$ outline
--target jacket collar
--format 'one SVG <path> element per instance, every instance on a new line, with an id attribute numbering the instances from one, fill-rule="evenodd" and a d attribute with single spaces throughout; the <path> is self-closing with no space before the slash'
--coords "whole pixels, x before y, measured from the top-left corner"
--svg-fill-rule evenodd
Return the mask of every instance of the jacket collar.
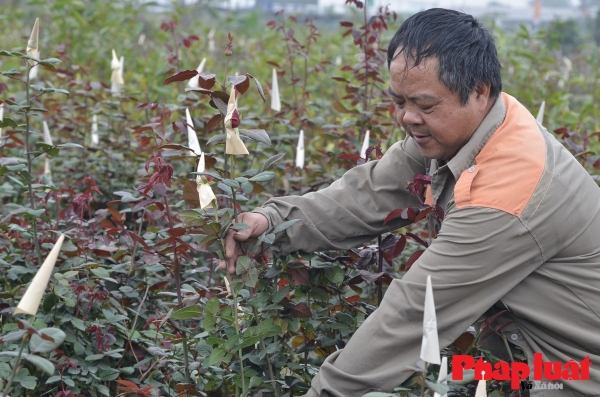
<path id="1" fill-rule="evenodd" d="M 478 128 L 471 137 L 469 141 L 462 147 L 456 155 L 443 166 L 439 164 L 437 160 L 431 160 L 431 172 L 442 171 L 446 166 L 451 171 L 456 182 L 462 173 L 474 163 L 475 158 L 493 134 L 504 121 L 506 114 L 506 106 L 504 102 L 504 98 L 506 94 L 502 92 Z"/>

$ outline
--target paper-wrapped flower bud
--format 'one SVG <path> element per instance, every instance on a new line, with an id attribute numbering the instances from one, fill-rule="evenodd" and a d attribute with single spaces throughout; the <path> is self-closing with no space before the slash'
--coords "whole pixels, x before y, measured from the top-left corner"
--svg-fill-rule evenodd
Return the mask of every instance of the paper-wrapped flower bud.
<path id="1" fill-rule="evenodd" d="M 26 51 L 27 55 L 33 58 L 39 58 L 39 49 L 38 45 L 39 33 L 39 18 L 36 18 L 27 46 Z M 28 59 L 29 66 L 33 66 L 37 64 L 37 62 Z"/>
<path id="2" fill-rule="evenodd" d="M 32 315 L 36 315 L 40 303 L 55 265 L 56 261 L 64 240 L 64 235 L 61 235 L 48 255 L 46 259 L 32 280 L 28 288 L 17 306 L 14 314 L 22 313 Z"/>
<path id="3" fill-rule="evenodd" d="M 240 123 L 239 113 L 237 109 L 236 108 L 233 112 L 231 121 L 232 127 L 232 128 L 236 128 L 239 127 Z"/>

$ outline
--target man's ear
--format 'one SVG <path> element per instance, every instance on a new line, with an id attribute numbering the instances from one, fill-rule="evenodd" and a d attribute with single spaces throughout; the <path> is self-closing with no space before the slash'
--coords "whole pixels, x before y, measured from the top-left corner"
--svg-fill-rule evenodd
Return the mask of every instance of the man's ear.
<path id="1" fill-rule="evenodd" d="M 490 105 L 490 99 L 491 83 L 487 82 L 479 82 L 476 86 L 474 91 L 475 95 L 475 101 L 480 109 L 484 112 Z"/>
<path id="2" fill-rule="evenodd" d="M 491 88 L 491 83 L 489 82 L 478 82 L 475 88 L 475 91 L 477 95 L 477 97 L 478 101 L 480 96 L 481 96 L 486 99 L 488 99 L 490 94 Z"/>

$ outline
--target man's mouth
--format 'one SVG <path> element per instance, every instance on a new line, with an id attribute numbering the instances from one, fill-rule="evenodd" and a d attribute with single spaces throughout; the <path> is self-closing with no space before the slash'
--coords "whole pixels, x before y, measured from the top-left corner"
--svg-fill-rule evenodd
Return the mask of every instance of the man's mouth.
<path id="1" fill-rule="evenodd" d="M 422 135 L 411 133 L 411 135 L 417 144 L 423 144 L 425 143 L 431 138 L 430 135 Z"/>

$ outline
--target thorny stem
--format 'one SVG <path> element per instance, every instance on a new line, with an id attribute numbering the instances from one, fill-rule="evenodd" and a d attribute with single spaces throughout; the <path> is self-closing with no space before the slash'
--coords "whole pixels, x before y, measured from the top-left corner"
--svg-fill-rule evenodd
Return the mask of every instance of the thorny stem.
<path id="1" fill-rule="evenodd" d="M 364 90 L 365 88 L 364 96 L 365 94 L 364 100 L 363 111 L 367 112 L 369 103 L 368 98 L 368 56 L 367 52 L 368 40 L 367 34 L 368 36 L 367 21 L 367 3 L 365 2 L 363 7 L 365 28 L 364 49 L 365 74 L 364 81 Z M 364 127 L 365 115 L 362 116 L 363 121 L 362 125 L 363 129 L 362 133 L 364 133 Z"/>
<path id="2" fill-rule="evenodd" d="M 424 396 L 425 391 L 425 387 L 426 381 L 425 381 L 427 374 L 427 369 L 428 365 L 426 361 L 424 364 L 424 368 L 423 375 L 421 386 L 421 396 Z"/>
<path id="3" fill-rule="evenodd" d="M 180 265 L 177 254 L 177 243 L 174 239 L 173 244 L 174 265 L 175 263 L 174 273 L 177 293 L 178 303 L 181 307 L 182 303 L 181 286 L 181 281 L 180 274 L 181 270 Z M 182 330 L 179 331 L 182 333 L 183 339 L 183 354 L 185 379 L 186 383 L 189 383 L 190 379 L 188 357 L 187 333 Z M 173 222 L 171 214 L 168 200 L 167 196 L 164 196 L 165 204 L 167 210 L 167 214 L 169 226 L 171 230 L 173 227 Z"/>
<path id="4" fill-rule="evenodd" d="M 233 286 L 233 274 L 230 274 L 230 278 L 231 292 L 233 296 L 233 303 L 232 303 L 234 314 L 234 324 L 236 331 L 236 335 L 240 334 L 238 319 L 239 319 L 237 303 L 237 292 Z M 238 352 L 240 360 L 240 368 L 242 387 L 242 392 L 245 396 L 246 392 L 246 389 L 244 372 L 243 357 L 243 352 L 241 346 Z M 236 396 L 238 391 L 236 387 Z"/>
<path id="5" fill-rule="evenodd" d="M 290 70 L 292 86 L 293 93 L 294 95 L 295 107 L 298 108 L 298 100 L 296 91 L 295 87 L 294 66 L 294 61 L 289 43 L 289 39 L 285 28 L 285 18 L 282 12 L 281 16 L 282 20 L 282 25 L 285 43 L 286 43 L 286 47 L 290 64 Z"/>
<path id="6" fill-rule="evenodd" d="M 26 343 L 26 335 L 24 335 L 17 355 L 15 364 L 12 371 L 5 388 L 4 389 L 2 393 L 2 396 L 8 396 L 7 392 L 9 392 L 11 387 L 18 368 L 23 350 Z"/>
<path id="7" fill-rule="evenodd" d="M 271 381 L 276 397 L 279 397 L 279 393 L 277 387 L 272 366 L 270 361 L 270 357 L 268 353 L 266 353 L 266 355 L 267 363 Z M 253 307 L 253 311 L 255 319 L 258 325 L 258 313 L 256 307 Z M 264 342 L 264 338 L 261 337 L 260 339 L 263 350 L 266 350 L 266 346 Z"/>
<path id="8" fill-rule="evenodd" d="M 30 177 L 27 182 L 30 201 L 30 205 L 34 211 L 36 208 L 33 191 L 31 180 L 32 172 L 32 161 L 29 144 L 30 132 L 30 127 L 29 114 L 27 110 L 25 114 L 26 120 L 25 146 L 27 157 L 27 162 L 28 172 Z M 38 258 L 38 265 L 41 265 L 42 261 L 41 253 L 38 239 L 37 226 L 37 218 L 34 217 L 32 222 L 34 238 L 35 251 Z M 27 106 L 30 106 L 30 73 L 31 67 L 27 63 L 26 86 L 26 102 Z"/>

